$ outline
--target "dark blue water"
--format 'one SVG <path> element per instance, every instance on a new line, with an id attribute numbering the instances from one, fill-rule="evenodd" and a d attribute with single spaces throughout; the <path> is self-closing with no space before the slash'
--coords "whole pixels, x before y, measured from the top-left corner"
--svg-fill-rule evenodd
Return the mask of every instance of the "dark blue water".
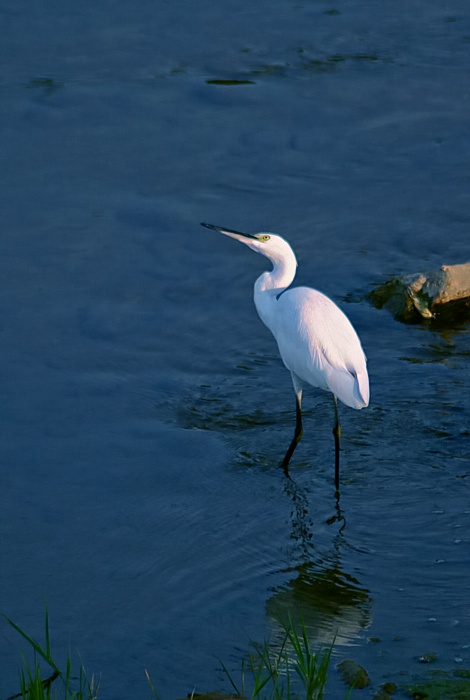
<path id="1" fill-rule="evenodd" d="M 336 5 L 323 2 L 265 2 L 100 4 L 94 8 L 49 1 L 40 5 L 5 1 L 0 8 L 1 270 L 1 610 L 40 640 L 46 598 L 58 659 L 78 648 L 89 674 L 100 674 L 102 698 L 151 697 L 143 669 L 147 668 L 162 699 L 226 686 L 217 657 L 236 670 L 251 640 L 279 639 L 279 621 L 288 610 L 303 614 L 314 643 L 329 643 L 336 633 L 335 660 L 350 656 L 367 668 L 376 688 L 388 677 L 407 678 L 423 669 L 415 658 L 436 651 L 438 668 L 470 667 L 467 581 L 469 570 L 469 327 L 403 326 L 367 303 L 366 293 L 389 277 L 469 260 L 469 86 L 470 12 L 464 3 L 399 2 L 378 7 L 357 0 Z M 293 432 L 294 400 L 290 379 L 252 305 L 252 285 L 265 262 L 238 244 L 199 227 L 200 220 L 246 231 L 274 230 L 290 240 L 299 258 L 298 283 L 316 286 L 337 301 L 355 324 L 369 358 L 372 404 L 364 411 L 341 410 L 343 433 L 341 519 L 335 521 L 331 396 L 306 391 L 305 434 L 292 462 L 292 485 L 277 467 Z M 16 693 L 22 643 L 5 624 L 1 629 L 0 696 Z M 345 695 L 335 671 L 331 670 L 331 698 Z"/>

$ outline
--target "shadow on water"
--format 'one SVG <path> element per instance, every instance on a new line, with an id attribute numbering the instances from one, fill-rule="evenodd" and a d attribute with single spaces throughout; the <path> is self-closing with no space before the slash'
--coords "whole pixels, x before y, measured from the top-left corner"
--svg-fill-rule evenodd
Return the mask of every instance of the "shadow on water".
<path id="1" fill-rule="evenodd" d="M 359 633 L 371 624 L 371 598 L 367 589 L 354 577 L 344 570 L 342 563 L 342 549 L 348 545 L 345 536 L 346 521 L 337 495 L 335 506 L 335 514 L 326 521 L 326 525 L 338 527 L 328 551 L 320 555 L 315 552 L 314 532 L 315 525 L 309 514 L 309 500 L 307 490 L 302 488 L 290 475 L 284 482 L 284 492 L 292 502 L 291 523 L 291 536 L 300 562 L 281 571 L 289 577 L 286 582 L 276 588 L 266 603 L 266 612 L 274 628 L 273 649 L 285 643 L 285 631 L 290 619 L 300 635 L 303 627 L 307 630 L 312 647 L 337 645 L 346 646 L 353 644 Z"/>

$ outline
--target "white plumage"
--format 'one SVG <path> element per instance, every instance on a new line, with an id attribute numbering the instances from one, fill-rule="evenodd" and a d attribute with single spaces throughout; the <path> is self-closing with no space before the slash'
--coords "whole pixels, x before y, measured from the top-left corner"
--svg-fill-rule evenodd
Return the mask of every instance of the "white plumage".
<path id="1" fill-rule="evenodd" d="M 202 225 L 236 239 L 269 259 L 273 265 L 272 271 L 263 273 L 256 281 L 254 289 L 254 300 L 259 316 L 275 337 L 282 360 L 290 372 L 296 396 L 297 417 L 295 434 L 282 463 L 287 475 L 289 462 L 294 450 L 302 435 L 301 405 L 303 386 L 310 385 L 330 392 L 334 395 L 335 417 L 335 486 L 339 490 L 339 447 L 340 427 L 338 418 L 336 398 L 349 407 L 359 409 L 367 406 L 369 402 L 369 382 L 365 356 L 359 339 L 350 321 L 334 302 L 319 291 L 305 287 L 289 288 L 294 279 L 297 266 L 295 254 L 287 241 L 280 236 L 270 233 L 246 234 L 210 225 Z"/>

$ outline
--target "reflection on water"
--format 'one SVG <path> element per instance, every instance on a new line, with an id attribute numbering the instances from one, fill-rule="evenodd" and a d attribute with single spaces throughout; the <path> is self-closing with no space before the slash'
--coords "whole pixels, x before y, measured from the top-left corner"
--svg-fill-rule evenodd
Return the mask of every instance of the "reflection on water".
<path id="1" fill-rule="evenodd" d="M 276 590 L 267 601 L 266 606 L 267 615 L 276 628 L 275 638 L 281 641 L 284 635 L 283 630 L 290 617 L 296 627 L 300 630 L 302 622 L 308 630 L 312 646 L 336 644 L 346 646 L 354 643 L 359 633 L 371 624 L 371 599 L 367 590 L 353 577 L 341 569 L 340 562 L 333 559 L 320 562 L 305 562 L 289 570 L 292 578 Z"/>
<path id="2" fill-rule="evenodd" d="M 312 524 L 309 516 L 307 494 L 289 477 L 285 489 L 293 504 L 291 536 L 301 557 L 301 563 L 284 570 L 289 579 L 275 590 L 266 603 L 267 614 L 275 630 L 273 642 L 275 647 L 285 642 L 285 628 L 290 619 L 299 633 L 304 624 L 313 648 L 317 646 L 330 646 L 334 643 L 345 646 L 353 644 L 359 633 L 368 627 L 371 621 L 371 599 L 368 590 L 362 586 L 358 580 L 343 569 L 341 559 L 341 551 L 346 542 L 345 530 L 346 523 L 337 500 L 336 513 L 327 523 L 338 527 L 338 532 L 333 538 L 330 551 L 319 556 L 315 552 Z"/>
<path id="3" fill-rule="evenodd" d="M 466 357 L 470 356 L 470 351 L 467 343 L 466 347 L 463 341 L 464 336 L 470 334 L 470 325 L 468 321 L 463 322 L 450 327 L 449 325 L 440 323 L 437 321 L 430 324 L 424 325 L 419 329 L 430 336 L 429 342 L 422 342 L 422 336 L 414 354 L 401 357 L 401 359 L 415 364 L 428 363 L 439 363 L 448 364 L 453 360 L 457 358 Z M 433 332 L 430 335 L 431 328 Z"/>

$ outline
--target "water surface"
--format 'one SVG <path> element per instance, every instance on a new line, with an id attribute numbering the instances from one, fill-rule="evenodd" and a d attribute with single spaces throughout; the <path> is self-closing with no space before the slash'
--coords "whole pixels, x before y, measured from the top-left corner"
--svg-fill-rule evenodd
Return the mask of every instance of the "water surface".
<path id="1" fill-rule="evenodd" d="M 439 668 L 469 667 L 468 563 L 469 559 L 468 327 L 403 326 L 366 302 L 368 291 L 391 276 L 468 260 L 468 83 L 469 13 L 462 3 L 399 2 L 379 9 L 355 0 L 337 6 L 326 3 L 261 2 L 247 8 L 234 0 L 226 3 L 140 3 L 139 7 L 104 2 L 92 10 L 50 1 L 41 7 L 5 2 L 1 10 L 4 38 L 0 48 L 2 215 L 1 258 L 2 473 L 1 610 L 38 639 L 42 635 L 44 598 L 48 601 L 53 645 L 59 656 L 78 648 L 88 671 L 101 675 L 101 694 L 114 699 L 151 696 L 144 674 L 146 667 L 163 699 L 226 686 L 217 657 L 236 670 L 251 640 L 279 639 L 279 625 L 287 610 L 303 615 L 315 644 L 329 643 L 336 633 L 335 659 L 351 656 L 367 668 L 376 688 L 389 675 L 420 673 L 419 655 L 436 651 Z M 252 284 L 266 262 L 238 244 L 199 227 L 200 220 L 241 230 L 279 232 L 291 242 L 299 259 L 298 283 L 318 287 L 343 307 L 358 330 L 369 359 L 372 405 L 360 413 L 343 407 L 342 489 L 339 513 L 334 496 L 331 396 L 306 391 L 305 435 L 292 461 L 292 482 L 287 482 L 277 466 L 294 430 L 294 394 L 271 337 L 258 319 L 252 303 Z M 0 694 L 15 693 L 21 640 L 3 627 Z M 330 697 L 342 697 L 343 688 L 332 670 Z"/>

